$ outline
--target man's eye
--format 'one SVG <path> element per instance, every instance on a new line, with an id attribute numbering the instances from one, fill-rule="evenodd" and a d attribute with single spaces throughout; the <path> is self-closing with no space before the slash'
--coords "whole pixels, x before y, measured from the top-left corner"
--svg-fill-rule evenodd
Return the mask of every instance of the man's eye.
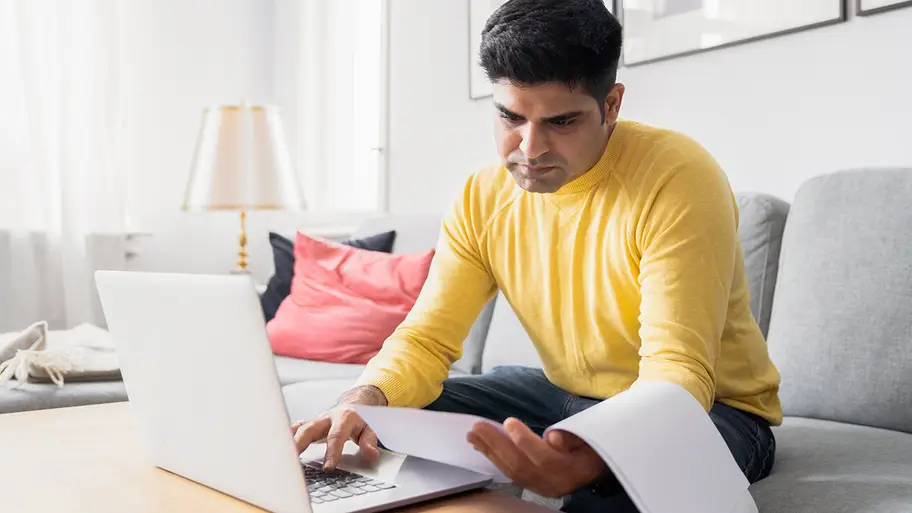
<path id="1" fill-rule="evenodd" d="M 510 122 L 516 123 L 517 122 L 522 121 L 522 118 L 518 116 L 510 114 L 505 113 L 501 113 L 500 115 L 502 119 L 504 119 Z"/>
<path id="2" fill-rule="evenodd" d="M 571 125 L 576 121 L 574 117 L 570 119 L 564 119 L 552 121 L 551 123 L 553 126 L 562 127 L 566 127 Z"/>

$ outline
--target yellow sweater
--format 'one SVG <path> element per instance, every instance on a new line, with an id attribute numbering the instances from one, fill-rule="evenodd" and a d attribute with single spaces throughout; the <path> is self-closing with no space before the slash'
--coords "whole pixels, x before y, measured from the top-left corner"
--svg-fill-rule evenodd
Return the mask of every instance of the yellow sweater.
<path id="1" fill-rule="evenodd" d="M 520 189 L 503 166 L 484 170 L 470 177 L 461 196 L 445 219 L 430 275 L 413 310 L 370 362 L 357 384 L 379 386 L 392 406 L 424 407 L 439 396 L 450 365 L 461 356 L 461 344 L 483 306 L 500 288 L 534 343 L 549 381 L 581 397 L 608 398 L 629 388 L 636 380 L 667 380 L 683 386 L 708 410 L 715 400 L 757 414 L 778 425 L 782 417 L 778 394 L 780 375 L 768 356 L 767 345 L 749 308 L 749 293 L 737 231 L 738 211 L 728 180 L 714 159 L 696 142 L 678 133 L 623 120 L 616 127 L 599 162 L 585 174 L 551 194 L 533 194 Z"/>

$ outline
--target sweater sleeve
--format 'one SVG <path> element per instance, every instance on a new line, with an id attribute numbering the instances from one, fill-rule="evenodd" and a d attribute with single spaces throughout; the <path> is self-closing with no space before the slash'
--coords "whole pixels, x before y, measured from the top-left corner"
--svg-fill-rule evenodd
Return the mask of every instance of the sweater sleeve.
<path id="1" fill-rule="evenodd" d="M 640 254 L 639 284 L 641 291 L 640 320 L 640 360 L 638 380 L 661 380 L 676 383 L 690 392 L 708 412 L 715 398 L 715 374 L 728 307 L 737 251 L 737 214 L 735 201 L 726 176 L 711 157 L 701 154 L 666 174 L 646 195 L 633 237 Z"/>
<path id="2" fill-rule="evenodd" d="M 482 308 L 496 294 L 496 284 L 479 250 L 478 237 L 480 230 L 471 220 L 480 218 L 470 179 L 461 199 L 455 203 L 449 214 L 445 217 L 428 278 L 413 308 L 403 322 L 384 343 L 382 349 L 368 364 L 356 385 L 375 385 L 383 391 L 390 406 L 424 407 L 439 396 L 451 365 L 461 357 L 463 342 Z"/>

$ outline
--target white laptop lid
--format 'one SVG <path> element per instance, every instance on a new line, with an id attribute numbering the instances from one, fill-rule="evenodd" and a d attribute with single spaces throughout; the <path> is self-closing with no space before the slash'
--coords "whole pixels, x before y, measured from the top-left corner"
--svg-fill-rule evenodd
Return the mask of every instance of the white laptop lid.
<path id="1" fill-rule="evenodd" d="M 251 280 L 245 276 L 219 276 L 99 271 L 95 277 L 108 325 L 117 345 L 121 366 L 132 409 L 154 465 L 272 511 L 311 511 L 304 481 L 265 328 L 261 308 Z"/>

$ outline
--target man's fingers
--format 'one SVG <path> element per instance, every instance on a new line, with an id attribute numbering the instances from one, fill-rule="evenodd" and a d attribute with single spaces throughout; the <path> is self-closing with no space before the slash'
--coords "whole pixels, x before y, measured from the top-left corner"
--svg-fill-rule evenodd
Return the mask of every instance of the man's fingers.
<path id="1" fill-rule="evenodd" d="M 469 433 L 468 441 L 475 449 L 475 450 L 485 455 L 485 457 L 489 460 L 516 484 L 522 484 L 518 482 L 523 477 L 513 475 L 513 470 L 505 462 L 501 461 L 500 457 L 492 450 L 490 445 L 480 436 L 474 433 Z"/>
<path id="2" fill-rule="evenodd" d="M 570 452 L 580 448 L 586 444 L 583 440 L 569 432 L 560 430 L 549 431 L 546 437 L 546 441 L 555 449 L 562 452 Z"/>
<path id="3" fill-rule="evenodd" d="M 365 425 L 360 434 L 357 441 L 357 442 L 363 454 L 370 459 L 375 459 L 379 457 L 378 442 L 378 438 L 374 431 Z"/>
<path id="4" fill-rule="evenodd" d="M 326 437 L 331 425 L 331 419 L 327 418 L 323 418 L 307 423 L 301 424 L 295 432 L 294 437 L 297 451 L 300 453 L 307 449 L 311 444 Z"/>
<path id="5" fill-rule="evenodd" d="M 530 471 L 530 462 L 509 436 L 500 432 L 496 427 L 483 422 L 476 424 L 472 432 L 483 445 L 488 449 L 489 453 L 485 453 L 493 462 L 494 458 L 499 462 L 498 466 L 507 476 L 516 480 L 521 474 Z"/>
<path id="6" fill-rule="evenodd" d="M 522 422 L 511 417 L 504 422 L 504 426 L 510 438 L 517 448 L 534 464 L 540 467 L 547 467 L 549 463 L 553 461 L 561 455 L 540 437 L 533 432 Z"/>
<path id="7" fill-rule="evenodd" d="M 481 453 L 515 484 L 523 488 L 531 488 L 535 484 L 525 472 L 515 472 L 508 463 L 502 460 L 500 456 L 492 450 L 482 437 L 474 433 L 470 433 L 468 440 L 477 451 Z"/>
<path id="8" fill-rule="evenodd" d="M 324 469 L 329 470 L 334 469 L 341 458 L 345 442 L 351 438 L 353 432 L 360 432 L 362 421 L 358 415 L 352 410 L 342 410 L 336 415 L 332 415 L 332 425 L 326 437 L 327 446 L 324 461 Z"/>
<path id="9" fill-rule="evenodd" d="M 542 439 L 517 419 L 508 419 L 504 423 L 504 433 L 488 423 L 477 423 L 467 439 L 470 443 L 516 484 L 548 497 L 558 497 L 569 493 L 595 480 L 604 470 L 605 464 L 590 447 L 569 433 L 559 432 L 549 433 L 548 440 Z M 560 451 L 554 446 L 577 450 Z"/>

